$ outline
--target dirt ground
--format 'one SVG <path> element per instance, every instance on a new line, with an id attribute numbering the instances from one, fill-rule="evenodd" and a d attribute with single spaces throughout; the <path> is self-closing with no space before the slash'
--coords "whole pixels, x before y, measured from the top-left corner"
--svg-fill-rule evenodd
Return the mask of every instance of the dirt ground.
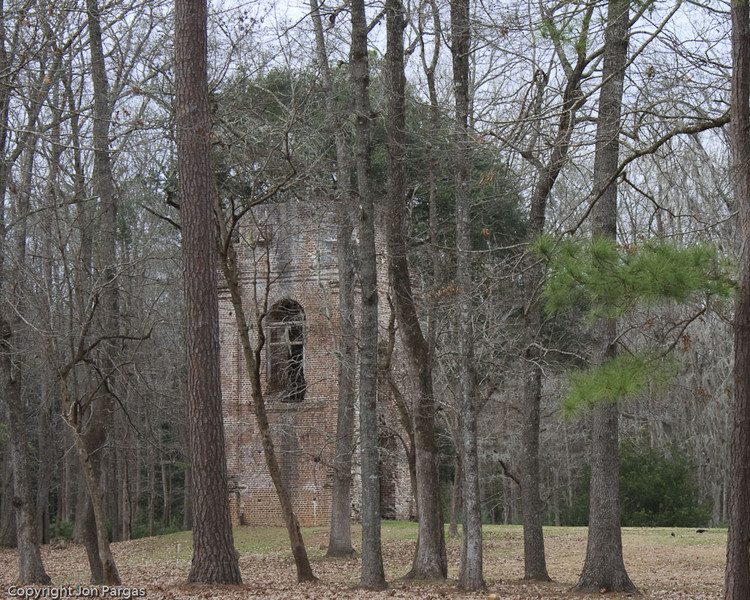
<path id="1" fill-rule="evenodd" d="M 449 540 L 450 581 L 437 584 L 405 582 L 399 579 L 408 571 L 415 543 L 416 527 L 412 524 L 384 524 L 383 534 L 385 567 L 390 589 L 382 592 L 368 592 L 357 589 L 359 560 L 326 560 L 324 556 L 327 533 L 322 527 L 305 530 L 307 545 L 319 583 L 298 585 L 283 529 L 238 528 L 235 533 L 244 585 L 237 587 L 185 584 L 192 554 L 190 533 L 184 533 L 113 544 L 113 551 L 124 586 L 114 590 L 93 590 L 88 585 L 88 572 L 85 552 L 81 546 L 72 545 L 62 548 L 43 547 L 43 556 L 47 570 L 53 580 L 52 588 L 18 589 L 13 587 L 17 571 L 17 557 L 14 550 L 0 549 L 0 598 L 48 597 L 90 597 L 168 599 L 194 598 L 243 599 L 374 599 L 407 598 L 436 600 L 454 597 L 508 600 L 622 597 L 614 594 L 577 595 L 567 591 L 575 584 L 585 556 L 586 530 L 582 528 L 545 528 L 548 569 L 553 582 L 544 585 L 523 582 L 522 530 L 517 526 L 490 526 L 485 528 L 485 576 L 489 589 L 483 594 L 463 594 L 455 588 L 459 550 L 458 540 Z M 692 529 L 647 529 L 625 528 L 623 532 L 625 562 L 630 576 L 645 598 L 664 600 L 721 599 L 725 556 L 726 530 L 720 529 L 699 533 Z"/>

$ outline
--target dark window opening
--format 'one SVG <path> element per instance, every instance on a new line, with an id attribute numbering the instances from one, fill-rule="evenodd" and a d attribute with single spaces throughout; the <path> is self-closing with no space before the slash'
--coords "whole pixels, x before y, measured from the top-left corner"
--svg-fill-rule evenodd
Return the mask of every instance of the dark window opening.
<path id="1" fill-rule="evenodd" d="M 267 371 L 268 393 L 277 394 L 282 402 L 300 402 L 304 399 L 306 387 L 304 371 L 304 333 L 305 317 L 303 309 L 296 301 L 286 299 L 277 303 L 266 316 L 267 362 Z"/>

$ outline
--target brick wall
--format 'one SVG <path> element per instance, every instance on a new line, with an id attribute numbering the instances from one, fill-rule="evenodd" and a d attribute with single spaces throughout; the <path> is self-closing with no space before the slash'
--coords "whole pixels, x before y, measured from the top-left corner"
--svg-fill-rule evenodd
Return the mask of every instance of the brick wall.
<path id="1" fill-rule="evenodd" d="M 334 213 L 306 204 L 291 203 L 257 207 L 247 218 L 237 246 L 246 316 L 253 323 L 259 311 L 266 311 L 278 303 L 292 301 L 304 311 L 304 351 L 303 366 L 306 388 L 302 402 L 285 402 L 279 393 L 271 393 L 267 379 L 269 352 L 264 350 L 261 370 L 269 418 L 277 454 L 300 524 L 304 526 L 326 524 L 330 521 L 331 493 L 331 471 L 335 445 L 338 374 L 336 355 L 338 328 L 338 279 Z M 233 309 L 226 290 L 220 290 L 222 385 L 232 519 L 236 524 L 257 525 L 283 525 L 276 493 L 267 470 L 253 411 L 250 385 L 240 344 Z M 383 506 L 385 518 L 408 518 L 413 510 L 408 472 L 403 451 L 394 439 L 383 454 L 384 466 Z M 386 263 L 381 239 L 380 248 L 381 294 L 387 294 Z M 359 501 L 356 481 L 353 490 L 353 512 L 356 517 Z M 384 326 L 388 323 L 387 303 L 381 302 L 381 313 Z M 392 419 L 387 399 L 383 402 L 385 418 Z"/>

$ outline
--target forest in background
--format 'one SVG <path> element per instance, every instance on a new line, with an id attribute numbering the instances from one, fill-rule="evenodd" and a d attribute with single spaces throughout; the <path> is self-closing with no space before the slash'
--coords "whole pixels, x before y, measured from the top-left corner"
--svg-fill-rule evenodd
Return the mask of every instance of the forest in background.
<path id="1" fill-rule="evenodd" d="M 109 535 L 116 541 L 192 526 L 189 463 L 180 224 L 175 145 L 173 19 L 171 3 L 13 1 L 3 3 L 0 60 L 2 235 L 2 380 L 0 544 L 16 545 L 11 430 L 22 432 L 40 539 L 93 536 L 93 513 L 75 439 L 94 447 Z M 545 524 L 587 524 L 589 416 L 563 417 L 560 403 L 570 386 L 570 372 L 589 364 L 591 298 L 577 297 L 565 311 L 540 310 L 537 323 L 527 318 L 543 287 L 541 279 L 529 294 L 529 273 L 548 264 L 529 249 L 539 233 L 554 240 L 589 237 L 606 19 L 605 3 L 488 3 L 472 6 L 469 87 L 469 270 L 457 267 L 454 106 L 449 5 L 429 0 L 405 5 L 405 225 L 414 298 L 432 350 L 442 497 L 446 517 L 451 514 L 460 432 L 462 357 L 457 354 L 465 295 L 469 299 L 479 413 L 477 433 L 482 519 L 493 524 L 522 522 L 522 481 L 529 470 L 522 431 L 528 412 L 523 390 L 532 363 L 540 380 L 539 482 Z M 685 249 L 702 245 L 716 249 L 716 270 L 736 261 L 739 250 L 727 130 L 731 68 L 728 3 L 633 3 L 619 129 L 617 248 L 624 260 L 660 239 Z M 332 104 L 321 71 L 310 8 L 304 6 L 216 3 L 209 12 L 209 68 L 215 169 L 222 210 L 234 216 L 257 201 L 335 204 L 338 180 L 337 133 L 351 153 L 356 139 L 350 108 L 348 7 L 319 6 L 333 90 Z M 732 298 L 699 293 L 665 302 L 634 300 L 619 315 L 617 344 L 625 353 L 672 352 L 674 376 L 647 382 L 621 405 L 623 524 L 719 526 L 727 524 L 732 406 Z M 372 115 L 372 192 L 381 207 L 387 191 L 389 119 L 384 7 L 375 4 L 367 7 Z M 394 384 L 410 395 L 410 374 L 392 366 Z M 548 181 L 540 227 L 538 196 Z M 470 288 L 456 282 L 468 271 Z"/>

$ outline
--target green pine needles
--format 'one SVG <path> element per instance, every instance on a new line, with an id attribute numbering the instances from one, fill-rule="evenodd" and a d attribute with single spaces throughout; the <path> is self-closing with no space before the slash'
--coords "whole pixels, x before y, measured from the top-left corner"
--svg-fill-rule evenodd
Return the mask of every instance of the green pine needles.
<path id="1" fill-rule="evenodd" d="M 711 297 L 730 298 L 735 288 L 731 265 L 715 248 L 708 245 L 696 244 L 687 248 L 662 240 L 645 241 L 636 247 L 623 247 L 608 239 L 578 240 L 574 239 L 556 240 L 550 237 L 541 237 L 535 244 L 535 251 L 547 262 L 548 270 L 543 296 L 545 311 L 552 315 L 576 309 L 582 310 L 590 320 L 621 317 L 641 306 L 653 306 L 669 302 L 684 304 L 692 301 L 706 303 Z M 651 383 L 665 383 L 677 373 L 677 360 L 653 350 L 639 354 L 621 355 L 597 367 L 569 373 L 569 390 L 562 404 L 563 414 L 570 417 L 585 409 L 604 403 L 617 402 L 638 393 Z"/>
<path id="2" fill-rule="evenodd" d="M 714 247 L 698 244 L 685 248 L 661 240 L 644 242 L 641 246 L 624 248 L 607 239 L 580 240 L 568 239 L 562 241 L 543 236 L 535 243 L 535 251 L 548 261 L 548 276 L 543 295 L 546 311 L 551 314 L 564 312 L 575 307 L 584 307 L 591 319 L 622 316 L 640 304 L 653 305 L 669 301 L 684 303 L 694 298 L 714 296 L 724 298 L 731 296 L 735 287 L 728 260 L 722 258 Z"/>
<path id="3" fill-rule="evenodd" d="M 563 418 L 573 418 L 587 409 L 594 408 L 603 403 L 614 403 L 637 394 L 651 384 L 665 384 L 677 374 L 678 366 L 676 359 L 670 354 L 663 356 L 651 353 L 643 354 L 623 354 L 605 362 L 596 368 L 568 372 L 568 390 L 561 403 Z"/>

